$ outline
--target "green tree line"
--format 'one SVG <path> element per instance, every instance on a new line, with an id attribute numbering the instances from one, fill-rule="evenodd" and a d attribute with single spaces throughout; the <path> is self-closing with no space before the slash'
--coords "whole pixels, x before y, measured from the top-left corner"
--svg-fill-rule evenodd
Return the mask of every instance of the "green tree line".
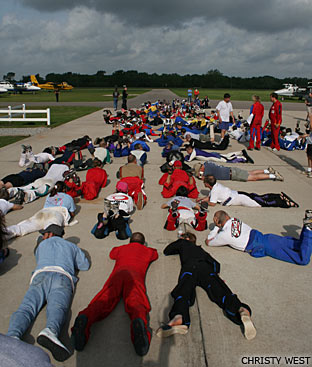
<path id="1" fill-rule="evenodd" d="M 38 73 L 36 76 L 39 82 L 52 82 L 59 83 L 65 81 L 75 87 L 112 87 L 116 86 L 120 87 L 125 84 L 129 87 L 156 88 L 204 88 L 249 89 L 269 89 L 273 90 L 280 89 L 283 83 L 290 83 L 305 87 L 309 80 L 306 78 L 290 77 L 281 79 L 271 76 L 244 77 L 229 77 L 216 69 L 210 70 L 204 74 L 192 74 L 180 75 L 176 73 L 170 74 L 163 74 L 140 72 L 133 70 L 126 71 L 122 70 L 118 70 L 107 76 L 105 71 L 101 70 L 92 75 L 68 72 L 62 74 L 54 73 L 48 73 L 44 79 Z M 23 76 L 23 82 L 29 81 L 31 76 Z"/>

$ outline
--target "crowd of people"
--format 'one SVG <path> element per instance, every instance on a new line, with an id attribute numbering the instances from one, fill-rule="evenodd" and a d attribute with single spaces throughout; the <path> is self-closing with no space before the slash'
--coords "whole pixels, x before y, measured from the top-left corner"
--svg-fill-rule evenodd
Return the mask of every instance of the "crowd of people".
<path id="1" fill-rule="evenodd" d="M 208 113 L 209 98 L 200 101 L 198 90 L 188 90 L 188 100 L 147 102 L 138 109 L 127 110 L 127 89 L 124 85 L 122 110 L 118 111 L 118 90 L 113 91 L 115 113 L 104 110 L 104 121 L 113 128 L 109 135 L 92 139 L 87 135 L 60 146 L 45 147 L 41 153 L 34 153 L 31 146 L 23 145 L 19 163 L 23 171 L 5 176 L 0 182 L 0 266 L 10 254 L 8 245 L 16 237 L 39 231 L 40 235 L 35 251 L 37 265 L 31 277 L 30 285 L 18 309 L 11 316 L 7 336 L 14 338 L 15 347 L 46 302 L 47 316 L 46 326 L 37 337 L 37 343 L 50 351 L 56 360 L 63 361 L 71 356 L 70 349 L 60 341 L 59 336 L 66 319 L 77 282 L 77 270 L 88 271 L 91 259 L 78 246 L 64 239 L 65 227 L 77 225 L 75 199 L 80 197 L 88 201 L 97 198 L 102 188 L 109 186 L 111 192 L 105 199 L 91 232 L 96 239 L 102 239 L 115 232 L 117 240 L 130 241 L 125 245 L 114 247 L 108 256 L 115 261 L 115 267 L 103 287 L 76 317 L 71 330 L 74 348 L 81 352 L 88 342 L 93 324 L 107 318 L 122 297 L 130 320 L 130 335 L 136 353 L 141 356 L 148 354 L 151 338 L 148 317 L 151 308 L 145 285 L 145 278 L 149 264 L 159 259 L 157 249 L 147 246 L 144 233 L 132 231 L 130 218 L 135 221 L 135 210 L 142 210 L 149 203 L 145 189 L 146 179 L 144 169 L 152 144 L 163 148 L 159 152 L 164 161 L 160 168 L 159 191 L 166 202 L 160 206 L 169 213 L 163 226 L 165 230 L 178 232 L 178 238 L 163 250 L 164 255 L 180 255 L 181 267 L 178 283 L 171 293 L 173 304 L 166 321 L 155 331 L 158 337 L 168 337 L 174 334 L 187 334 L 191 323 L 189 308 L 194 304 L 197 285 L 205 290 L 210 300 L 218 305 L 232 322 L 241 326 L 247 341 L 256 337 L 256 329 L 251 318 L 251 307 L 241 301 L 220 276 L 221 265 L 198 242 L 193 231 L 208 231 L 208 209 L 219 204 L 226 206 L 238 205 L 253 208 L 263 207 L 298 208 L 299 204 L 284 192 L 259 194 L 241 191 L 239 186 L 234 190 L 220 184 L 221 179 L 241 182 L 265 180 L 284 181 L 283 176 L 272 167 L 255 170 L 245 170 L 237 167 L 237 163 L 255 163 L 246 150 L 227 153 L 221 152 L 228 148 L 231 134 L 235 138 L 237 132 L 247 128 L 250 136 L 248 150 L 259 150 L 265 139 L 271 139 L 270 147 L 273 151 L 280 150 L 282 107 L 275 92 L 271 94 L 272 105 L 269 114 L 270 126 L 261 127 L 265 109 L 256 95 L 248 119 L 235 118 L 229 94 L 225 94 L 215 110 Z M 300 238 L 285 237 L 263 233 L 232 217 L 225 210 L 218 210 L 213 217 L 214 228 L 207 236 L 205 243 L 208 247 L 227 245 L 256 257 L 268 256 L 298 265 L 308 265 L 312 250 L 312 210 L 306 210 Z M 46 195 L 43 208 L 30 217 L 14 225 L 6 226 L 5 215 L 11 210 L 22 210 L 23 206 Z M 112 155 L 115 163 L 123 156 L 128 161 L 116 171 L 117 185 L 109 183 L 105 165 L 112 163 Z M 312 165 L 312 119 L 303 138 L 306 142 L 310 177 Z M 78 172 L 87 170 L 86 179 L 82 182 Z M 208 195 L 199 198 L 202 187 L 209 190 Z M 218 163 L 231 163 L 231 167 L 223 166 Z M 3 343 L 11 343 L 4 335 Z"/>

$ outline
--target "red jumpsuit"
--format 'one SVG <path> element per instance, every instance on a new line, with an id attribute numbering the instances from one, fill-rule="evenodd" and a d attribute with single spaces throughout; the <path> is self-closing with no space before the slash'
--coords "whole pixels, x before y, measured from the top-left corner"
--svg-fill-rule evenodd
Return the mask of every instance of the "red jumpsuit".
<path id="1" fill-rule="evenodd" d="M 149 301 L 146 294 L 145 279 L 146 274 L 149 264 L 158 258 L 157 250 L 152 248 L 147 247 L 139 243 L 129 243 L 129 244 L 113 248 L 110 253 L 110 258 L 117 261 L 111 274 L 100 292 L 92 299 L 87 308 L 80 312 L 79 315 L 83 314 L 87 316 L 88 322 L 86 329 L 86 337 L 88 341 L 90 333 L 90 328 L 92 324 L 106 318 L 114 309 L 123 296 L 125 310 L 129 316 L 131 321 L 137 318 L 141 318 L 144 322 L 146 328 L 147 326 L 147 316 L 151 309 Z M 151 337 L 150 332 L 147 330 L 148 337 L 150 342 Z M 133 333 L 131 329 L 131 338 L 133 342 Z"/>
<path id="2" fill-rule="evenodd" d="M 271 137 L 272 141 L 271 146 L 272 149 L 275 148 L 280 151 L 280 147 L 278 139 L 279 135 L 280 127 L 282 120 L 282 106 L 281 102 L 277 100 L 275 103 L 273 103 L 271 107 L 269 112 L 269 116 L 271 123 Z"/>
<path id="3" fill-rule="evenodd" d="M 253 149 L 254 147 L 254 139 L 256 136 L 256 148 L 260 149 L 261 143 L 261 130 L 262 120 L 264 113 L 264 106 L 259 102 L 255 102 L 253 105 L 252 112 L 254 116 L 250 127 L 250 132 L 251 132 L 250 136 L 249 149 Z"/>
<path id="4" fill-rule="evenodd" d="M 79 186 L 73 182 L 65 181 L 67 188 L 66 193 L 72 197 L 76 197 L 81 195 L 87 200 L 93 200 L 98 196 L 100 189 L 105 187 L 107 182 L 107 174 L 105 170 L 99 167 L 95 167 L 88 170 L 86 177 L 86 181 Z"/>
<path id="5" fill-rule="evenodd" d="M 187 174 L 184 170 L 180 169 L 174 169 L 174 170 L 170 178 L 170 182 L 168 184 L 166 181 L 168 177 L 168 173 L 165 173 L 160 179 L 158 184 L 163 185 L 162 195 L 164 198 L 168 198 L 173 197 L 180 186 L 186 187 L 188 191 L 188 198 L 197 198 L 199 194 L 197 189 L 195 180 Z"/>
<path id="6" fill-rule="evenodd" d="M 128 193 L 133 199 L 136 205 L 138 201 L 138 194 L 141 193 L 143 194 L 144 203 L 146 203 L 147 199 L 147 197 L 143 190 L 142 189 L 143 184 L 143 180 L 142 180 L 136 176 L 134 177 L 125 177 L 120 180 L 120 181 L 125 182 L 128 184 Z"/>

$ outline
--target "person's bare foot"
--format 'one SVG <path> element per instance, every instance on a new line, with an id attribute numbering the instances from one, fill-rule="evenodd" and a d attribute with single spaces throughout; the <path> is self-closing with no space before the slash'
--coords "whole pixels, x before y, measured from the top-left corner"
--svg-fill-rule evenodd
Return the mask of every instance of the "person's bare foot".
<path id="1" fill-rule="evenodd" d="M 256 335 L 256 330 L 254 325 L 251 319 L 251 317 L 250 313 L 246 308 L 242 307 L 239 310 L 240 315 L 244 328 L 244 336 L 245 336 L 247 340 L 252 340 Z"/>
<path id="2" fill-rule="evenodd" d="M 183 324 L 183 320 L 182 315 L 178 315 L 180 314 L 176 315 L 173 319 L 169 321 L 168 325 L 170 326 L 174 326 L 181 325 Z"/>

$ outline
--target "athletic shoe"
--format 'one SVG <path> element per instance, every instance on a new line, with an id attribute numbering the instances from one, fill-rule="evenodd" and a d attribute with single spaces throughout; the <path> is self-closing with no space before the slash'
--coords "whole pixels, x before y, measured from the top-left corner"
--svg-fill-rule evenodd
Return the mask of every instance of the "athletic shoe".
<path id="1" fill-rule="evenodd" d="M 24 191 L 18 188 L 18 191 L 13 202 L 14 204 L 21 205 L 24 203 L 25 193 Z"/>
<path id="2" fill-rule="evenodd" d="M 277 152 L 279 150 L 275 148 L 274 149 L 273 147 L 272 152 Z"/>
<path id="3" fill-rule="evenodd" d="M 26 145 L 26 151 L 31 152 L 32 152 L 32 146 L 28 145 Z"/>
<path id="4" fill-rule="evenodd" d="M 312 178 L 312 172 L 308 172 L 307 175 L 308 178 Z"/>
<path id="5" fill-rule="evenodd" d="M 208 212 L 208 203 L 203 201 L 201 201 L 200 206 L 200 211 L 203 212 Z"/>
<path id="6" fill-rule="evenodd" d="M 140 192 L 138 194 L 138 199 L 136 205 L 138 210 L 142 210 L 144 205 L 144 201 L 143 194 L 144 193 Z"/>
<path id="7" fill-rule="evenodd" d="M 305 219 L 311 219 L 312 221 L 312 210 L 310 209 L 311 210 L 306 210 L 305 213 Z"/>
<path id="8" fill-rule="evenodd" d="M 283 177 L 279 172 L 275 171 L 275 177 L 276 175 L 275 181 L 284 181 L 284 178 Z"/>
<path id="9" fill-rule="evenodd" d="M 244 328 L 244 336 L 245 336 L 247 340 L 252 340 L 256 335 L 256 331 L 255 326 L 254 326 L 250 316 L 247 312 L 242 312 L 241 315 L 241 320 L 243 324 Z"/>
<path id="10" fill-rule="evenodd" d="M 134 348 L 136 352 L 139 356 L 145 356 L 148 352 L 150 344 L 146 328 L 144 323 L 142 319 L 140 318 L 135 318 L 131 323 L 132 330 L 133 334 L 133 340 Z"/>
<path id="11" fill-rule="evenodd" d="M 88 320 L 87 316 L 83 314 L 81 314 L 76 317 L 74 325 L 72 329 L 72 336 L 71 336 L 75 350 L 79 351 L 83 350 L 87 342 L 86 334 L 85 333 Z"/>
<path id="12" fill-rule="evenodd" d="M 185 325 L 177 325 L 175 326 L 163 325 L 156 331 L 156 335 L 159 337 L 167 337 L 171 336 L 175 334 L 179 334 L 183 335 L 187 334 L 189 328 Z"/>
<path id="13" fill-rule="evenodd" d="M 105 210 L 107 215 L 108 213 L 111 209 L 111 201 L 107 199 L 104 199 L 104 212 Z"/>
<path id="14" fill-rule="evenodd" d="M 255 150 L 260 151 L 260 148 L 257 148 L 256 146 Z"/>
<path id="15" fill-rule="evenodd" d="M 42 346 L 48 349 L 56 360 L 62 362 L 69 358 L 71 354 L 69 350 L 59 341 L 56 334 L 52 332 L 49 328 L 44 328 L 39 334 L 37 338 L 37 342 Z"/>
<path id="16" fill-rule="evenodd" d="M 270 174 L 275 174 L 276 172 L 276 170 L 272 167 L 270 166 L 267 168 Z"/>
<path id="17" fill-rule="evenodd" d="M 253 151 L 253 148 L 249 147 L 248 146 L 247 150 L 252 151 Z"/>
<path id="18" fill-rule="evenodd" d="M 27 146 L 23 144 L 21 145 L 22 149 L 22 153 L 25 154 L 27 149 Z"/>
<path id="19" fill-rule="evenodd" d="M 247 159 L 246 163 L 250 163 L 254 164 L 254 162 L 252 158 L 248 155 L 246 150 L 244 148 L 242 151 L 243 156 L 246 158 L 246 161 Z"/>
<path id="20" fill-rule="evenodd" d="M 312 230 L 312 210 L 306 210 L 305 212 L 305 216 L 303 220 L 303 225 L 307 227 L 308 229 Z"/>

